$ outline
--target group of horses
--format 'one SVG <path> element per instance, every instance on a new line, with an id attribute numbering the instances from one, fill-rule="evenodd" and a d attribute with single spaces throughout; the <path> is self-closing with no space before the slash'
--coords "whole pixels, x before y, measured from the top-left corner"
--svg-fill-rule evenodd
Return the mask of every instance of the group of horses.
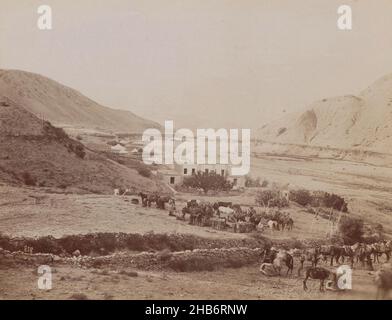
<path id="1" fill-rule="evenodd" d="M 175 204 L 175 200 L 173 197 L 166 195 L 160 195 L 157 193 L 153 193 L 149 194 L 141 192 L 140 191 L 139 195 L 141 198 L 142 206 L 147 207 L 151 207 L 152 204 L 155 203 L 157 208 L 161 209 L 165 209 L 165 204 L 167 203 L 171 203 Z"/>
<path id="2" fill-rule="evenodd" d="M 320 291 L 324 291 L 326 287 L 326 282 L 332 284 L 336 289 L 337 281 L 337 273 L 317 265 L 321 262 L 328 263 L 333 266 L 335 261 L 339 265 L 344 263 L 347 258 L 353 269 L 355 262 L 361 262 L 364 267 L 366 262 L 369 267 L 373 268 L 373 263 L 380 263 L 385 254 L 385 261 L 389 262 L 392 251 L 392 240 L 386 240 L 369 244 L 361 243 L 357 243 L 351 246 L 345 245 L 341 246 L 337 245 L 321 245 L 313 248 L 284 250 L 286 249 L 268 248 L 262 251 L 261 260 L 260 272 L 268 276 L 281 275 L 282 267 L 287 266 L 286 276 L 293 273 L 294 265 L 294 258 L 299 259 L 299 265 L 297 274 L 301 277 L 301 272 L 304 268 L 304 263 L 307 261 L 312 264 L 305 269 L 305 277 L 303 281 L 303 289 L 308 291 L 307 284 L 308 278 L 320 280 Z"/>
<path id="3" fill-rule="evenodd" d="M 380 258 L 385 255 L 386 261 L 389 261 L 392 253 L 392 243 L 390 239 L 369 244 L 365 243 L 357 243 L 353 245 L 321 245 L 312 249 L 308 249 L 306 253 L 307 259 L 311 261 L 315 267 L 320 260 L 325 262 L 329 261 L 332 267 L 335 261 L 336 264 L 344 263 L 347 258 L 353 268 L 356 262 L 361 262 L 364 266 L 366 262 L 370 267 L 374 263 L 380 263 Z"/>
<path id="4" fill-rule="evenodd" d="M 281 231 L 288 230 L 288 231 L 292 230 L 294 225 L 294 221 L 291 217 L 289 213 L 276 210 L 272 212 L 264 212 L 260 214 L 255 215 L 253 218 L 259 229 L 264 229 L 262 228 L 269 227 L 273 231 Z"/>
<path id="5" fill-rule="evenodd" d="M 231 223 L 248 222 L 251 215 L 252 217 L 254 210 L 251 206 L 248 210 L 243 210 L 240 205 L 236 204 L 233 205 L 231 202 L 216 202 L 212 203 L 203 201 L 193 200 L 188 200 L 186 206 L 181 210 L 184 218 L 186 213 L 190 215 L 190 224 L 202 226 L 210 226 L 213 222 L 217 221 L 221 221 L 224 225 L 227 223 Z"/>
<path id="6" fill-rule="evenodd" d="M 231 202 L 218 201 L 213 203 L 205 201 L 195 200 L 195 199 L 187 201 L 185 207 L 182 208 L 181 212 L 177 212 L 175 205 L 175 199 L 171 196 L 154 193 L 149 194 L 140 192 L 141 202 L 144 207 L 151 207 L 154 202 L 157 208 L 164 209 L 166 204 L 170 204 L 169 215 L 177 215 L 177 219 L 184 220 L 187 214 L 189 215 L 189 223 L 193 225 L 204 226 L 212 226 L 218 229 L 224 229 L 228 226 L 235 225 L 239 223 L 247 224 L 246 230 L 252 231 L 256 230 L 263 231 L 266 227 L 273 231 L 278 230 L 292 230 L 294 222 L 288 213 L 278 211 L 257 213 L 255 209 L 251 206 L 246 209 L 241 208 L 240 204 L 234 204 Z"/>

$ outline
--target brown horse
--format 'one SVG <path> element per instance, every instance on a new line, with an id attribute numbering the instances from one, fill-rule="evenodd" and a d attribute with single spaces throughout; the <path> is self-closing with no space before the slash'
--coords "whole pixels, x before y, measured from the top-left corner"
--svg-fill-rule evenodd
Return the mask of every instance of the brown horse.
<path id="1" fill-rule="evenodd" d="M 320 280 L 320 287 L 319 289 L 321 292 L 325 290 L 325 281 L 329 279 L 330 281 L 331 279 L 336 287 L 337 283 L 337 278 L 336 273 L 334 273 L 324 268 L 320 267 L 307 267 L 305 277 L 303 281 L 303 288 L 306 292 L 308 290 L 307 283 L 307 281 L 309 278 L 317 280 Z"/>

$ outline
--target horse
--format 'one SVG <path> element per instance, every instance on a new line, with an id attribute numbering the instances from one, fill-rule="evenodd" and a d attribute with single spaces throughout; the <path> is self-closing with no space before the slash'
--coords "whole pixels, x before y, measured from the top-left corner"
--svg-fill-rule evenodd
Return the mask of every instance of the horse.
<path id="1" fill-rule="evenodd" d="M 267 224 L 270 229 L 270 230 L 274 231 L 275 230 L 279 230 L 278 222 L 274 220 L 269 220 L 267 223 Z"/>
<path id="2" fill-rule="evenodd" d="M 266 263 L 272 264 L 278 275 L 280 276 L 283 265 L 286 265 L 287 269 L 286 277 L 290 272 L 291 275 L 294 267 L 294 260 L 291 254 L 290 254 L 285 250 L 278 250 L 274 248 L 269 248 L 271 249 L 266 249 L 263 251 L 261 259 L 262 265 Z"/>
<path id="3" fill-rule="evenodd" d="M 365 266 L 365 262 L 367 262 L 369 266 L 371 266 L 372 269 L 372 261 L 371 256 L 375 251 L 373 246 L 368 244 L 361 243 L 357 243 L 351 247 L 354 251 L 354 255 L 357 257 L 357 261 L 361 261 L 363 266 Z"/>
<path id="4" fill-rule="evenodd" d="M 306 261 L 310 261 L 312 265 L 312 267 L 316 267 L 322 255 L 321 256 L 320 248 L 318 247 L 314 248 L 311 248 L 304 250 L 303 256 L 302 260 L 303 260 L 302 264 Z"/>
<path id="5" fill-rule="evenodd" d="M 190 207 L 185 207 L 182 209 L 183 215 L 184 218 L 186 213 L 187 213 L 190 215 L 190 219 L 189 224 L 194 225 L 199 225 L 201 220 L 200 220 L 203 213 L 201 208 L 197 206 L 194 206 Z"/>
<path id="6" fill-rule="evenodd" d="M 388 241 L 381 241 L 377 243 L 372 244 L 374 250 L 373 255 L 374 258 L 373 261 L 379 263 L 380 261 L 380 256 L 381 258 L 384 253 L 386 255 L 386 259 L 387 263 L 390 259 L 390 255 L 392 250 L 391 242 L 390 240 Z"/>
<path id="7" fill-rule="evenodd" d="M 294 223 L 294 221 L 290 216 L 286 215 L 282 217 L 281 217 L 278 222 L 281 226 L 281 230 L 284 231 L 285 228 L 285 226 L 288 231 L 292 230 Z"/>
<path id="8" fill-rule="evenodd" d="M 320 280 L 320 287 L 319 289 L 322 293 L 325 289 L 325 281 L 328 279 L 332 280 L 335 285 L 337 284 L 337 277 L 336 273 L 334 273 L 324 268 L 320 267 L 307 267 L 305 277 L 303 281 L 303 287 L 304 291 L 308 291 L 307 282 L 309 278 L 317 280 Z"/>
<path id="9" fill-rule="evenodd" d="M 157 196 L 156 200 L 156 204 L 157 208 L 161 209 L 165 209 L 165 204 L 170 202 L 174 202 L 175 205 L 175 199 L 169 196 Z"/>
<path id="10" fill-rule="evenodd" d="M 287 269 L 286 276 L 288 276 L 289 272 L 292 274 L 294 266 L 294 260 L 292 256 L 285 250 L 278 250 L 280 251 L 276 254 L 276 258 L 273 261 L 275 268 L 278 271 L 279 277 L 283 264 L 289 269 Z"/>
<path id="11" fill-rule="evenodd" d="M 141 197 L 141 202 L 144 207 L 148 206 L 147 205 L 148 194 L 141 192 L 139 192 L 139 196 Z"/>
<path id="12" fill-rule="evenodd" d="M 319 253 L 327 259 L 329 256 L 330 258 L 330 266 L 333 266 L 333 262 L 335 258 L 335 260 L 336 264 L 339 264 L 340 258 L 344 256 L 344 251 L 342 247 L 335 245 L 323 245 L 319 247 Z"/>

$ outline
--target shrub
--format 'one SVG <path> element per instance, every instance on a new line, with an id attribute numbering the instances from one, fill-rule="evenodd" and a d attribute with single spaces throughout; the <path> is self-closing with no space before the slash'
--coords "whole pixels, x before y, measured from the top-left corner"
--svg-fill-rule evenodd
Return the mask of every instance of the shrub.
<path id="1" fill-rule="evenodd" d="M 312 204 L 312 197 L 311 193 L 307 190 L 302 189 L 300 190 L 291 191 L 290 194 L 290 199 L 295 202 L 303 206 L 310 205 Z"/>
<path id="2" fill-rule="evenodd" d="M 316 207 L 325 206 L 323 207 L 332 208 L 344 212 L 348 212 L 348 206 L 344 198 L 332 193 L 332 194 L 325 192 L 321 191 L 317 191 L 312 193 L 310 191 L 303 189 L 290 192 L 290 199 L 295 202 L 303 206 L 307 206 L 310 205 Z"/>
<path id="3" fill-rule="evenodd" d="M 257 193 L 256 198 L 256 203 L 259 205 L 266 207 L 280 207 L 278 208 L 287 207 L 288 203 L 286 199 L 281 197 L 280 192 L 276 190 L 262 190 Z"/>
<path id="4" fill-rule="evenodd" d="M 37 180 L 33 177 L 31 176 L 29 172 L 25 172 L 22 174 L 22 178 L 25 184 L 29 186 L 35 186 L 37 184 Z"/>
<path id="5" fill-rule="evenodd" d="M 261 187 L 264 188 L 268 187 L 269 183 L 269 181 L 267 180 L 263 180 L 261 184 Z"/>
<path id="6" fill-rule="evenodd" d="M 246 177 L 245 175 L 245 187 L 261 187 L 260 179 L 259 177 L 255 179 L 254 179 L 251 177 L 247 175 Z"/>
<path id="7" fill-rule="evenodd" d="M 142 166 L 144 167 L 141 167 L 137 168 L 137 171 L 141 176 L 146 177 L 147 177 L 147 178 L 151 176 L 151 170 L 146 167 Z"/>
<path id="8" fill-rule="evenodd" d="M 344 243 L 350 245 L 354 244 L 363 240 L 364 230 L 364 224 L 363 220 L 346 216 L 341 219 L 339 226 L 339 231 L 341 236 Z"/>
<path id="9" fill-rule="evenodd" d="M 325 207 L 331 208 L 342 211 L 342 212 L 346 212 L 348 211 L 348 207 L 346 201 L 341 197 L 335 194 L 324 193 L 323 199 L 323 203 Z"/>
<path id="10" fill-rule="evenodd" d="M 84 146 L 80 144 L 79 144 L 74 147 L 74 152 L 79 158 L 84 159 L 84 158 L 86 154 L 85 149 L 84 151 Z"/>

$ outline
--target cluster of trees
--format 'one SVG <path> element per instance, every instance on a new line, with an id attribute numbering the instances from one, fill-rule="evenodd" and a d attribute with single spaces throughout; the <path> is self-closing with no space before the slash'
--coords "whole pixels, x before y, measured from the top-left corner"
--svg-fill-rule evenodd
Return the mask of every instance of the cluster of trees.
<path id="1" fill-rule="evenodd" d="M 261 206 L 266 207 L 276 207 L 280 208 L 287 207 L 289 204 L 286 198 L 282 197 L 280 191 L 276 190 L 262 190 L 257 193 L 256 198 L 256 203 Z"/>
<path id="2" fill-rule="evenodd" d="M 206 193 L 211 190 L 218 191 L 227 191 L 232 189 L 233 185 L 230 181 L 228 181 L 227 177 L 218 174 L 213 171 L 211 172 L 198 172 L 191 176 L 185 178 L 183 182 L 183 186 L 196 189 L 202 189 Z"/>
<path id="3" fill-rule="evenodd" d="M 362 242 L 364 238 L 364 224 L 363 220 L 356 218 L 344 216 L 341 220 L 339 226 L 339 232 L 340 236 L 345 244 L 350 245 L 352 245 L 358 242 Z"/>
<path id="4" fill-rule="evenodd" d="M 335 194 L 321 191 L 313 192 L 307 190 L 301 189 L 300 190 L 290 191 L 290 200 L 291 200 L 303 206 L 310 205 L 316 207 L 323 206 L 328 208 L 332 208 L 344 212 L 348 212 L 348 207 L 347 203 L 345 199 Z"/>

